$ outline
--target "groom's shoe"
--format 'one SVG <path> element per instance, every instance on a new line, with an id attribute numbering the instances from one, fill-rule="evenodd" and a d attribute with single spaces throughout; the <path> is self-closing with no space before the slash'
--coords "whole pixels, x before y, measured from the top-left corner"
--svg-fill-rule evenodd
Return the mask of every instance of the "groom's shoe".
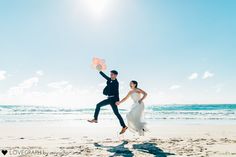
<path id="1" fill-rule="evenodd" d="M 122 129 L 120 133 L 121 134 L 125 133 L 125 131 L 129 128 L 127 126 L 123 128 Z"/>
<path id="2" fill-rule="evenodd" d="M 98 123 L 98 121 L 94 119 L 90 120 L 88 120 L 88 122 L 93 123 Z"/>

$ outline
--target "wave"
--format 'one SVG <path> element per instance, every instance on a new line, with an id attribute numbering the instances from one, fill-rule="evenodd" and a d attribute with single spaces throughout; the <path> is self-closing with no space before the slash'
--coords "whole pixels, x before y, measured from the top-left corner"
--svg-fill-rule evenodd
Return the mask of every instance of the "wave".
<path id="1" fill-rule="evenodd" d="M 236 104 L 193 104 L 191 105 L 152 105 L 146 106 L 145 111 L 145 118 L 152 121 L 169 120 L 207 120 L 214 121 L 218 120 L 230 121 L 236 124 Z M 68 120 L 76 121 L 83 120 L 87 119 L 92 116 L 94 112 L 94 108 L 73 108 L 61 107 L 39 106 L 30 105 L 32 106 L 22 105 L 23 106 L 14 105 L 0 105 L 0 122 L 26 122 L 30 121 L 34 122 L 43 121 L 70 121 Z M 113 113 L 110 108 L 101 108 L 102 115 L 101 118 L 103 119 L 110 120 L 115 118 L 115 116 L 110 116 L 114 114 Z M 122 115 L 126 114 L 129 111 L 125 109 L 119 109 Z"/>

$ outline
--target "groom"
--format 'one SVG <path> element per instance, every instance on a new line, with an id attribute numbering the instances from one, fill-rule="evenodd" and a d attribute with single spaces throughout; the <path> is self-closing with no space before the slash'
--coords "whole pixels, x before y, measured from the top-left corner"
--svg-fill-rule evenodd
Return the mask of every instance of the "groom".
<path id="1" fill-rule="evenodd" d="M 122 134 L 126 131 L 128 127 L 125 125 L 124 121 L 119 112 L 118 109 L 117 105 L 115 104 L 118 100 L 119 102 L 119 83 L 117 79 L 118 72 L 114 70 L 113 69 L 110 73 L 110 77 L 103 73 L 101 69 L 102 69 L 101 66 L 98 65 L 96 68 L 99 72 L 107 81 L 106 84 L 108 85 L 104 88 L 103 93 L 103 94 L 107 96 L 107 99 L 104 100 L 97 104 L 94 115 L 94 119 L 90 120 L 87 121 L 91 123 L 95 123 L 99 122 L 97 121 L 100 109 L 102 107 L 110 104 L 114 113 L 117 117 L 119 120 L 121 127 L 122 125 L 122 131 L 121 129 L 120 134 Z"/>

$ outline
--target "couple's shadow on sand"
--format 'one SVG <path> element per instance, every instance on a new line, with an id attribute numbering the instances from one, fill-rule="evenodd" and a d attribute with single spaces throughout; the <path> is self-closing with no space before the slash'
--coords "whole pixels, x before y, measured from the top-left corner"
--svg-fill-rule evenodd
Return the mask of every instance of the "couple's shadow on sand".
<path id="1" fill-rule="evenodd" d="M 155 143 L 151 143 L 147 142 L 146 143 L 138 144 L 133 144 L 133 149 L 136 150 L 153 155 L 156 157 L 166 157 L 170 155 L 176 155 L 172 153 L 165 152 L 161 149 L 157 147 Z M 110 157 L 117 156 L 129 157 L 133 157 L 134 156 L 133 152 L 129 149 L 124 146 L 129 143 L 127 142 L 129 141 L 123 141 L 123 143 L 119 145 L 115 146 L 106 146 L 96 143 L 94 143 L 95 147 L 99 148 L 103 148 L 107 149 L 108 152 L 113 153 L 115 154 L 111 155 L 110 156 Z"/>

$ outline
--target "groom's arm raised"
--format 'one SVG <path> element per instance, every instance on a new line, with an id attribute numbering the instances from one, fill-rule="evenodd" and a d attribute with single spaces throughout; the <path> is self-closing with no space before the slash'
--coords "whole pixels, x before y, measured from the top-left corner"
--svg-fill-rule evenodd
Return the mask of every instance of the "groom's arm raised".
<path id="1" fill-rule="evenodd" d="M 108 81 L 110 79 L 106 74 L 102 72 L 102 66 L 101 65 L 97 65 L 96 68 L 103 77 Z"/>
<path id="2" fill-rule="evenodd" d="M 104 73 L 102 71 L 98 72 L 107 80 L 111 79 L 109 78 L 111 77 L 109 77 Z"/>

